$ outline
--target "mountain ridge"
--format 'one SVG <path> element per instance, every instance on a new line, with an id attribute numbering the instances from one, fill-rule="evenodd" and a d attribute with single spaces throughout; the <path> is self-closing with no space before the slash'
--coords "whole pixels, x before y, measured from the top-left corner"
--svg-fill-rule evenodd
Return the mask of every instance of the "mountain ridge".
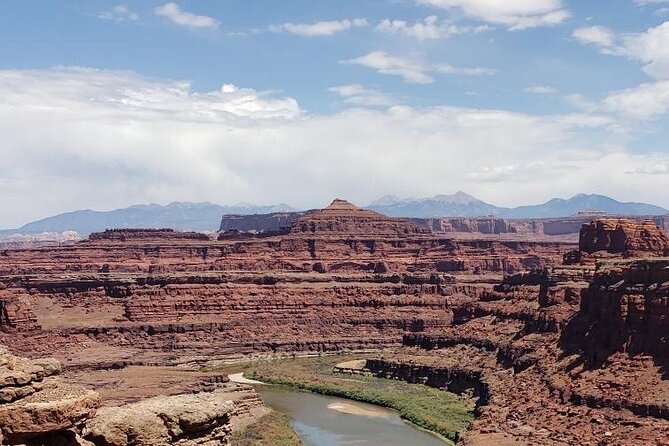
<path id="1" fill-rule="evenodd" d="M 88 209 L 65 212 L 28 223 L 16 229 L 10 229 L 0 230 L 0 235 L 4 235 L 17 233 L 24 234 L 33 234 L 47 232 L 75 231 L 81 236 L 107 229 L 120 228 L 161 228 L 166 227 L 183 230 L 204 231 L 215 231 L 219 226 L 221 216 L 225 214 L 238 214 L 245 215 L 278 212 L 292 212 L 297 210 L 284 203 L 273 205 L 256 205 L 249 203 L 241 203 L 234 205 L 220 205 L 208 202 L 195 203 L 174 201 L 166 205 L 161 205 L 154 203 L 133 205 L 123 208 L 106 211 L 97 211 Z"/>
<path id="2" fill-rule="evenodd" d="M 284 203 L 273 205 L 257 205 L 250 203 L 239 203 L 235 205 L 220 205 L 208 202 L 195 203 L 174 201 L 166 205 L 153 203 L 133 205 L 108 211 L 82 210 L 70 211 L 27 223 L 19 228 L 0 230 L 0 235 L 75 231 L 82 237 L 91 233 L 116 228 L 160 228 L 167 227 L 181 230 L 214 231 L 218 229 L 223 215 L 229 214 L 248 215 L 299 211 Z M 606 196 L 593 194 L 578 194 L 568 199 L 554 198 L 537 205 L 527 205 L 511 208 L 492 205 L 462 191 L 451 194 L 444 194 L 426 198 L 399 198 L 393 195 L 385 195 L 364 208 L 393 217 L 435 218 L 442 217 L 469 218 L 491 216 L 511 219 L 568 217 L 584 211 L 600 211 L 614 215 L 669 215 L 669 210 L 650 204 L 634 202 L 621 202 Z"/>
<path id="3" fill-rule="evenodd" d="M 448 195 L 437 195 L 433 197 L 400 199 L 390 195 L 385 196 L 371 203 L 367 208 L 394 217 L 419 217 L 426 218 L 449 217 L 472 217 L 493 216 L 503 218 L 548 218 L 567 217 L 582 212 L 603 212 L 608 214 L 637 216 L 642 215 L 662 215 L 669 214 L 669 210 L 651 204 L 636 202 L 622 202 L 603 195 L 579 193 L 567 199 L 559 198 L 553 198 L 541 204 L 512 207 L 498 207 L 463 192 L 459 191 L 454 194 Z"/>

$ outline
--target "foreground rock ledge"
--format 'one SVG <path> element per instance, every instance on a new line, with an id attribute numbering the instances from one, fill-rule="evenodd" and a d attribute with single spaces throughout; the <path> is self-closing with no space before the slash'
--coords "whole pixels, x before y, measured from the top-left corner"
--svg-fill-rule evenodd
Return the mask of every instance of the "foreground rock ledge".
<path id="1" fill-rule="evenodd" d="M 224 391 L 220 390 L 215 392 L 153 398 L 119 407 L 102 408 L 94 418 L 87 422 L 83 432 L 84 437 L 97 445 L 106 446 L 159 446 L 178 445 L 182 446 L 201 445 L 222 445 L 227 444 L 226 438 L 230 431 L 229 423 L 234 407 L 233 403 L 224 399 Z"/>
<path id="2" fill-rule="evenodd" d="M 31 360 L 14 356 L 4 347 L 0 347 L 0 444 L 14 444 L 37 437 L 71 428 L 81 422 L 94 415 L 100 401 L 98 394 L 83 387 L 64 383 L 56 376 L 60 371 L 60 362 L 51 359 Z"/>

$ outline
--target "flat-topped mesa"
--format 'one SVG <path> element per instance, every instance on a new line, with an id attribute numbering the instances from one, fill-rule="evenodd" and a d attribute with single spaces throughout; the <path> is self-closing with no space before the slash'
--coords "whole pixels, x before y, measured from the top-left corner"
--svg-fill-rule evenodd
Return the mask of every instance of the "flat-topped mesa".
<path id="1" fill-rule="evenodd" d="M 396 236 L 422 234 L 430 234 L 430 230 L 412 223 L 409 219 L 391 218 L 376 212 L 358 207 L 345 200 L 335 199 L 328 207 L 319 211 L 310 212 L 299 218 L 292 226 L 290 232 L 295 234 L 302 233 L 342 233 L 356 235 L 365 234 L 369 235 Z"/>
<path id="2" fill-rule="evenodd" d="M 157 229 L 153 228 L 133 228 L 129 229 L 108 229 L 103 232 L 95 233 L 90 234 L 88 241 L 124 241 L 128 240 L 167 239 L 203 240 L 204 241 L 210 240 L 209 236 L 205 234 L 196 232 L 187 232 L 175 231 L 174 229 L 164 228 Z"/>
<path id="3" fill-rule="evenodd" d="M 565 264 L 586 263 L 593 263 L 599 258 L 622 257 L 626 258 L 637 257 L 658 257 L 669 255 L 669 238 L 655 222 L 651 220 L 638 221 L 627 219 L 598 219 L 582 226 L 579 236 L 579 250 L 566 254 L 564 260 Z"/>

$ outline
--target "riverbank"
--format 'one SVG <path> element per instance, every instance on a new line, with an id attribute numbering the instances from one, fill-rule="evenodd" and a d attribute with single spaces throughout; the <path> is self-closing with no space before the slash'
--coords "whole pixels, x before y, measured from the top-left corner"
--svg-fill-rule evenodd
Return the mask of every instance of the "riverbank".
<path id="1" fill-rule="evenodd" d="M 236 446 L 301 446 L 303 443 L 292 427 L 288 417 L 275 411 L 273 411 L 250 424 L 240 431 L 234 432 L 230 440 L 230 444 Z"/>
<path id="2" fill-rule="evenodd" d="M 401 417 L 417 426 L 437 434 L 450 441 L 455 441 L 459 432 L 465 429 L 474 419 L 474 401 L 448 392 L 422 385 L 358 375 L 344 375 L 332 371 L 337 363 L 365 358 L 358 355 L 335 355 L 331 356 L 259 361 L 244 365 L 230 366 L 225 369 L 231 372 L 243 372 L 246 378 L 331 396 L 336 396 L 377 405 L 397 410 Z"/>

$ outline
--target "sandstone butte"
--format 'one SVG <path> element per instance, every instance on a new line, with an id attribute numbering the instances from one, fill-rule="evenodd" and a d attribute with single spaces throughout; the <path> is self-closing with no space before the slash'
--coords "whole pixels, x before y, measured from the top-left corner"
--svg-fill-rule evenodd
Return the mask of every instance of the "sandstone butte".
<path id="1" fill-rule="evenodd" d="M 422 383 L 477 397 L 476 420 L 457 440 L 461 445 L 669 445 L 669 258 L 668 236 L 652 222 L 605 218 L 582 226 L 579 243 L 498 235 L 457 239 L 407 219 L 390 218 L 337 199 L 327 208 L 302 214 L 286 228 L 255 235 L 230 231 L 215 237 L 169 230 L 109 230 L 72 245 L 0 251 L 0 339 L 18 358 L 4 350 L 0 351 L 0 444 L 124 445 L 129 444 L 226 444 L 228 432 L 264 410 L 258 395 L 249 387 L 234 385 L 214 373 L 193 373 L 191 380 L 174 374 L 174 367 L 254 356 L 364 349 L 376 352 L 364 365 L 364 373 Z M 38 358 L 54 355 L 59 361 Z"/>

